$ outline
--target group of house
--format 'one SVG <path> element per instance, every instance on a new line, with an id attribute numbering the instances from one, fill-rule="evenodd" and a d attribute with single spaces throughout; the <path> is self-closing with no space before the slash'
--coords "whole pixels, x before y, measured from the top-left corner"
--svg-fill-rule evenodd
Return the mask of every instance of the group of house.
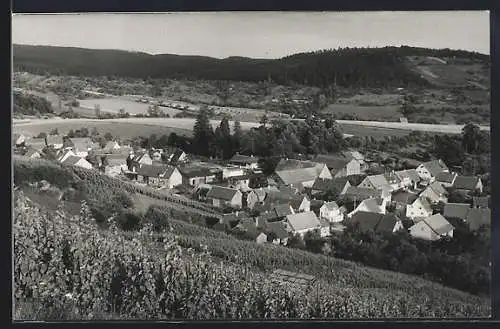
<path id="1" fill-rule="evenodd" d="M 190 196 L 198 201 L 205 202 L 225 213 L 222 220 L 214 225 L 214 229 L 232 230 L 237 229 L 258 242 L 270 241 L 284 245 L 293 234 L 303 236 L 308 232 L 317 230 L 322 238 L 341 231 L 348 225 L 356 225 L 363 230 L 392 233 L 406 229 L 413 237 L 433 241 L 445 236 L 453 237 L 454 226 L 449 222 L 451 218 L 463 221 L 473 230 L 490 223 L 489 201 L 475 197 L 473 204 L 448 203 L 449 189 L 465 192 L 482 192 L 483 186 L 480 177 L 462 176 L 449 170 L 442 160 L 434 160 L 418 164 L 412 169 L 390 171 L 374 175 L 365 175 L 369 163 L 359 151 L 348 151 L 333 155 L 318 155 L 310 160 L 281 159 L 272 175 L 266 176 L 261 173 L 258 157 L 235 154 L 227 163 L 219 164 L 194 160 L 182 150 L 173 148 L 134 151 L 115 142 L 109 142 L 104 149 L 100 149 L 97 153 L 107 155 L 110 162 L 108 173 L 122 174 L 132 180 L 152 186 L 171 189 L 182 186 L 192 192 Z M 27 140 L 21 136 L 16 136 L 13 142 L 17 145 L 29 145 L 27 154 L 36 157 L 39 147 L 49 145 L 58 151 L 58 161 L 64 164 L 84 167 L 89 169 L 93 166 L 85 158 L 91 150 L 98 149 L 88 138 L 62 138 L 58 136 L 49 136 L 41 141 L 36 139 Z"/>
<path id="2" fill-rule="evenodd" d="M 198 198 L 219 207 L 230 207 L 239 212 L 240 221 L 233 217 L 225 224 L 226 228 L 238 227 L 253 236 L 273 236 L 272 241 L 276 243 L 285 243 L 292 233 L 304 236 L 308 231 L 318 230 L 323 237 L 344 229 L 346 225 L 356 225 L 363 230 L 392 233 L 406 229 L 412 237 L 434 241 L 446 236 L 453 237 L 454 226 L 450 222 L 451 218 L 459 219 L 468 225 L 471 230 L 475 230 L 484 225 L 489 225 L 491 216 L 488 203 L 481 198 L 474 198 L 474 202 L 482 206 L 475 206 L 468 204 L 448 204 L 449 188 L 469 193 L 482 192 L 483 186 L 480 177 L 462 176 L 450 171 L 443 161 L 435 160 L 422 163 L 412 169 L 393 171 L 375 175 L 363 175 L 367 165 L 360 152 L 347 152 L 340 155 L 320 155 L 311 160 L 282 159 L 276 167 L 274 174 L 268 177 L 266 186 L 246 188 L 223 187 L 212 183 L 215 181 L 204 181 L 198 185 Z M 458 215 L 452 209 L 462 207 Z M 249 224 L 252 220 L 254 228 L 250 229 Z"/>

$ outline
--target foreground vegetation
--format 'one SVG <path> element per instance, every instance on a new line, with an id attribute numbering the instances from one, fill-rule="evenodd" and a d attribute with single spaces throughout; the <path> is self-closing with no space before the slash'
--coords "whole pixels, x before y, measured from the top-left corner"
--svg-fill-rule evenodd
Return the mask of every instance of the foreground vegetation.
<path id="1" fill-rule="evenodd" d="M 426 295 L 421 288 L 415 296 L 407 290 L 348 288 L 340 286 L 324 286 L 318 294 L 272 283 L 261 273 L 250 271 L 243 267 L 214 261 L 206 251 L 200 252 L 181 248 L 171 233 L 164 232 L 160 248 L 153 248 L 151 230 L 145 229 L 128 239 L 112 225 L 107 231 L 99 230 L 93 222 L 89 209 L 82 203 L 81 216 L 67 217 L 63 212 L 45 213 L 19 193 L 16 198 L 14 218 L 14 263 L 15 319 L 22 319 L 140 319 L 157 319 L 288 318 L 435 317 L 463 317 L 488 316 L 490 312 L 489 305 L 486 301 L 464 295 L 458 300 L 458 293 Z"/>

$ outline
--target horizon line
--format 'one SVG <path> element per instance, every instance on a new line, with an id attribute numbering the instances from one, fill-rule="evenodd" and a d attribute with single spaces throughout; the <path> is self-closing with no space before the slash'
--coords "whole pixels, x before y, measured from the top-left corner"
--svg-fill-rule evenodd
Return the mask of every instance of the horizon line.
<path id="1" fill-rule="evenodd" d="M 461 51 L 491 57 L 490 53 L 484 53 L 479 51 L 455 48 L 445 48 L 423 47 L 404 45 L 390 45 L 373 47 L 373 46 L 342 47 L 332 48 L 322 48 L 314 50 L 293 53 L 280 57 L 266 58 L 235 55 L 224 57 L 219 57 L 206 55 L 196 54 L 163 53 L 151 53 L 146 51 L 114 48 L 94 48 L 88 47 L 66 46 L 56 45 L 38 44 L 34 44 L 12 43 L 12 46 L 21 46 L 42 47 L 65 48 L 82 49 L 86 50 L 117 51 L 132 53 L 138 53 L 153 56 L 169 55 L 191 57 L 202 57 L 222 60 L 232 58 L 243 58 L 259 60 L 277 60 L 296 55 L 303 54 L 313 53 L 317 51 L 339 50 L 348 49 L 373 49 L 396 48 L 403 48 L 403 47 L 419 49 L 442 50 Z"/>

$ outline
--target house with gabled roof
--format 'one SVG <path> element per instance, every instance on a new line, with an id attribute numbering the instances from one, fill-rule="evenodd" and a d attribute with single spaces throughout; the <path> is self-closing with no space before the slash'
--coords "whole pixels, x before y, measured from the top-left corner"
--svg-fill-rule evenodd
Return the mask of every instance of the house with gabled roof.
<path id="1" fill-rule="evenodd" d="M 398 217 L 393 214 L 385 214 L 372 212 L 360 211 L 355 214 L 348 220 L 347 224 L 355 226 L 361 231 L 368 231 L 393 233 L 403 229 L 403 225 L 401 221 Z"/>
<path id="2" fill-rule="evenodd" d="M 361 169 L 362 172 L 365 168 L 366 170 L 366 164 L 364 155 L 359 152 L 360 151 L 354 150 L 343 151 L 342 154 L 343 156 L 348 159 L 353 159 L 360 163 Z"/>
<path id="3" fill-rule="evenodd" d="M 416 189 L 418 184 L 420 181 L 420 177 L 415 169 L 409 169 L 405 170 L 395 171 L 395 175 L 399 178 L 401 188 L 405 188 Z"/>
<path id="4" fill-rule="evenodd" d="M 467 215 L 470 209 L 471 209 L 470 204 L 464 203 L 448 203 L 444 205 L 443 214 L 445 218 L 450 219 L 450 218 L 459 219 L 463 221 L 467 218 Z"/>
<path id="5" fill-rule="evenodd" d="M 230 164 L 243 168 L 253 170 L 255 170 L 259 168 L 258 162 L 260 158 L 252 156 L 247 156 L 236 153 L 229 161 Z"/>
<path id="6" fill-rule="evenodd" d="M 458 174 L 454 172 L 440 172 L 436 177 L 436 182 L 440 183 L 443 187 L 449 187 L 453 186 L 454 183 L 456 178 L 457 178 Z"/>
<path id="7" fill-rule="evenodd" d="M 349 186 L 346 191 L 342 198 L 347 201 L 360 202 L 366 199 L 371 198 L 380 198 L 385 199 L 386 202 L 390 202 L 392 197 L 390 192 L 388 190 L 380 189 L 365 188 L 361 187 Z"/>
<path id="8" fill-rule="evenodd" d="M 326 165 L 330 170 L 332 177 L 335 178 L 353 175 L 357 175 L 361 174 L 361 165 L 359 161 L 354 158 L 351 158 L 340 155 L 318 155 L 313 158 L 314 161 L 326 164 Z"/>
<path id="9" fill-rule="evenodd" d="M 353 216 L 356 213 L 360 211 L 367 212 L 379 213 L 384 214 L 386 213 L 386 200 L 382 198 L 371 198 L 363 200 L 361 203 L 359 203 L 352 212 L 348 213 L 347 216 L 349 218 Z"/>
<path id="10" fill-rule="evenodd" d="M 200 184 L 205 184 L 212 183 L 216 181 L 216 174 L 207 168 L 199 167 L 178 167 L 183 177 L 183 184 L 185 185 L 196 186 Z"/>
<path id="11" fill-rule="evenodd" d="M 471 208 L 468 212 L 465 221 L 468 225 L 471 231 L 475 231 L 484 226 L 488 228 L 491 224 L 491 210 L 487 208 Z"/>
<path id="12" fill-rule="evenodd" d="M 328 168 L 325 164 L 308 161 L 303 161 L 292 159 L 281 159 L 275 170 L 274 180 L 280 185 L 283 185 L 301 188 L 306 187 L 311 188 L 317 178 L 331 179 L 332 176 Z"/>
<path id="13" fill-rule="evenodd" d="M 347 177 L 338 177 L 340 178 L 328 179 L 317 178 L 314 183 L 311 189 L 311 195 L 319 195 L 325 193 L 329 191 L 336 191 L 339 195 L 343 195 L 351 185 Z"/>
<path id="14" fill-rule="evenodd" d="M 137 171 L 138 178 L 143 180 L 146 184 L 165 186 L 171 188 L 178 186 L 182 184 L 182 176 L 177 168 L 169 165 L 153 165 L 141 164 Z"/>
<path id="15" fill-rule="evenodd" d="M 303 238 L 306 232 L 312 231 L 316 229 L 321 230 L 322 226 L 321 222 L 318 219 L 314 212 L 310 211 L 308 212 L 302 212 L 293 214 L 286 216 L 286 220 L 285 222 L 287 226 L 287 230 L 293 234 L 298 234 Z"/>
<path id="16" fill-rule="evenodd" d="M 257 189 L 255 189 L 251 191 L 247 194 L 247 206 L 249 209 L 253 209 L 256 204 L 263 204 L 267 194 L 265 190 L 261 188 Z"/>
<path id="17" fill-rule="evenodd" d="M 464 191 L 471 192 L 476 191 L 482 193 L 483 189 L 483 185 L 481 180 L 479 177 L 475 176 L 457 176 L 452 186 L 453 186 L 454 189 Z"/>
<path id="18" fill-rule="evenodd" d="M 436 160 L 425 162 L 419 165 L 416 169 L 417 172 L 421 179 L 425 181 L 430 182 L 434 181 L 437 176 L 438 175 L 443 172 L 449 172 L 449 169 L 444 162 L 440 159 Z"/>
<path id="19" fill-rule="evenodd" d="M 137 172 L 137 169 L 142 165 L 152 165 L 153 161 L 149 154 L 146 152 L 137 152 L 139 153 L 131 154 L 129 156 L 131 161 L 130 162 L 129 170 L 132 172 Z"/>
<path id="20" fill-rule="evenodd" d="M 65 160 L 61 162 L 63 164 L 61 165 L 72 166 L 76 166 L 81 167 L 87 169 L 91 169 L 93 168 L 92 164 L 83 158 L 76 156 L 68 156 Z"/>
<path id="21" fill-rule="evenodd" d="M 269 222 L 266 227 L 266 232 L 268 233 L 268 237 L 271 237 L 273 245 L 274 244 L 281 244 L 286 245 L 290 236 L 290 235 L 286 228 L 287 227 L 284 221 L 277 221 L 273 222 Z"/>
<path id="22" fill-rule="evenodd" d="M 421 220 L 409 228 L 409 232 L 412 237 L 419 239 L 430 241 L 435 241 L 440 239 L 446 236 L 453 237 L 454 228 L 452 224 L 447 221 L 441 214 L 435 214 L 427 218 Z"/>
<path id="23" fill-rule="evenodd" d="M 58 156 L 57 160 L 62 163 L 63 162 L 69 157 L 71 156 L 76 157 L 77 155 L 71 150 L 64 150 L 66 151 L 61 151 L 61 152 Z"/>
<path id="24" fill-rule="evenodd" d="M 214 186 L 208 192 L 206 196 L 208 200 L 211 200 L 214 207 L 223 208 L 229 207 L 239 209 L 237 208 L 242 208 L 242 194 L 239 190 L 218 186 Z"/>
<path id="25" fill-rule="evenodd" d="M 341 222 L 344 220 L 344 216 L 342 212 L 341 213 L 340 208 L 338 205 L 335 201 L 330 201 L 332 202 L 326 202 L 320 207 L 319 212 L 319 218 L 321 218 L 325 219 L 329 222 L 332 223 L 336 223 Z"/>
<path id="26" fill-rule="evenodd" d="M 406 208 L 406 217 L 414 221 L 431 216 L 433 214 L 433 210 L 431 206 L 431 205 L 426 198 L 422 197 L 417 197 L 412 203 L 407 205 Z"/>
<path id="27" fill-rule="evenodd" d="M 379 175 L 372 175 L 365 177 L 365 178 L 358 186 L 358 187 L 363 188 L 368 188 L 377 190 L 380 189 L 387 189 L 388 191 L 392 191 L 392 188 L 390 184 L 387 179 L 386 175 L 382 174 L 377 174 Z"/>
<path id="28" fill-rule="evenodd" d="M 442 202 L 446 203 L 448 199 L 447 198 L 448 193 L 441 184 L 437 182 L 433 182 L 424 189 L 420 194 L 421 197 L 427 198 L 430 202 L 432 204 L 436 204 L 440 202 Z"/>

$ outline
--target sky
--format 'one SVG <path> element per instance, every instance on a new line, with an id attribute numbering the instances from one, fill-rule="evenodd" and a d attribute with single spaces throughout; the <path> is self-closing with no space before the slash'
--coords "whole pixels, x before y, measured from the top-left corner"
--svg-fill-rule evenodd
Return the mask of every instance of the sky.
<path id="1" fill-rule="evenodd" d="M 17 44 L 64 46 L 100 49 L 116 49 L 157 54 L 164 53 L 186 55 L 200 55 L 221 58 L 232 56 L 241 56 L 257 58 L 278 58 L 296 53 L 343 47 L 377 47 L 406 45 L 417 47 L 461 49 L 490 54 L 489 11 L 448 11 L 443 12 L 232 12 L 132 14 L 104 13 L 74 14 L 14 14 L 12 20 L 12 43 Z"/>

